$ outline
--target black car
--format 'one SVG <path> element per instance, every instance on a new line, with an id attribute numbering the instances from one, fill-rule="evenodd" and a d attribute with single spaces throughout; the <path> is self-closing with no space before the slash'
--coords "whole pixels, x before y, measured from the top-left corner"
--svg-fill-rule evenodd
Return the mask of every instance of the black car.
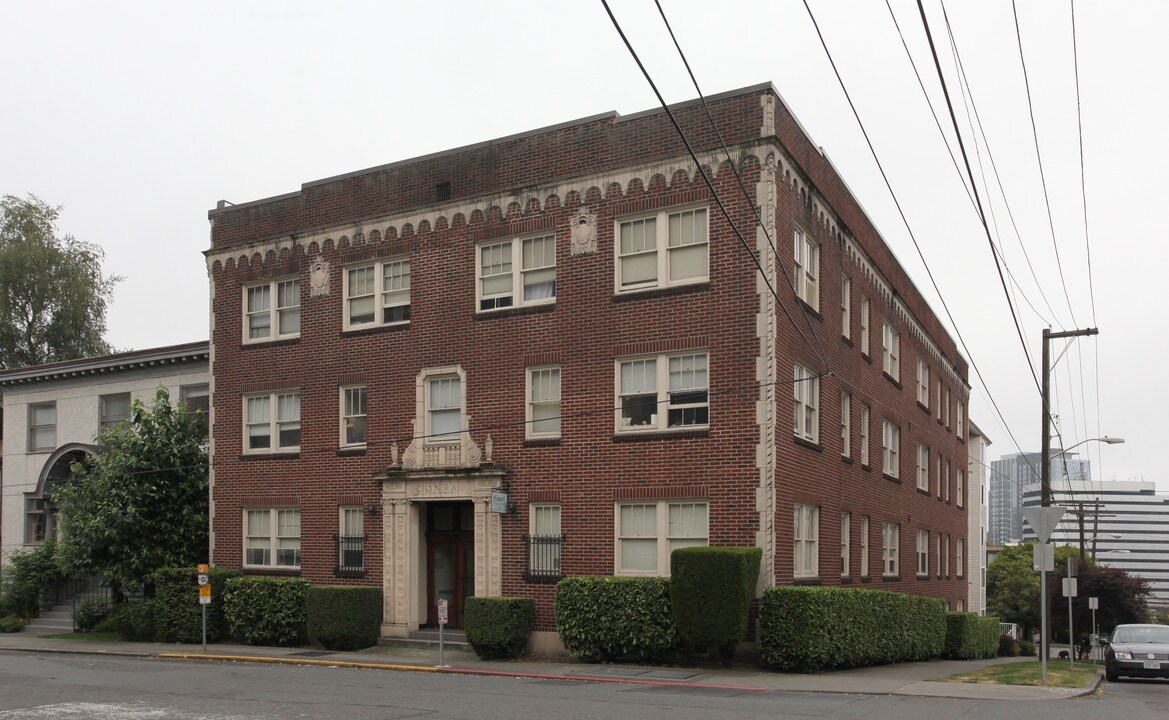
<path id="1" fill-rule="evenodd" d="M 1105 655 L 1106 676 L 1109 681 L 1116 681 L 1120 676 L 1139 677 L 1160 677 L 1169 678 L 1169 626 L 1150 624 L 1128 624 L 1116 626 L 1109 639 Z"/>

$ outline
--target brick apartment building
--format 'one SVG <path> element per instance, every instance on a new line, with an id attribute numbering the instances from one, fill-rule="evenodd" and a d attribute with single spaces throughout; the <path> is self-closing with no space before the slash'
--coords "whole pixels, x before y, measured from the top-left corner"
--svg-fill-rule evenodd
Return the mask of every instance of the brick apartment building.
<path id="1" fill-rule="evenodd" d="M 402 636 L 436 620 L 436 600 L 448 599 L 455 627 L 466 596 L 529 596 L 538 601 L 537 647 L 554 647 L 553 582 L 564 575 L 668 575 L 670 549 L 690 545 L 758 545 L 764 550 L 761 584 L 852 584 L 941 597 L 955 610 L 965 604 L 967 367 L 954 344 L 839 177 L 769 83 L 707 99 L 731 153 L 725 156 L 699 102 L 672 107 L 733 221 L 732 228 L 663 111 L 602 115 L 306 184 L 297 193 L 210 210 L 213 409 L 213 562 L 258 574 L 288 574 L 317 583 L 371 584 L 385 589 L 383 636 Z"/>

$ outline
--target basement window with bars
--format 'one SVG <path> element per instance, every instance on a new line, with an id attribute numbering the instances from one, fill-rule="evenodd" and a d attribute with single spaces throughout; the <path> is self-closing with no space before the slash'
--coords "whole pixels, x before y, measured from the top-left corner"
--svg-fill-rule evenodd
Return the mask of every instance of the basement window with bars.
<path id="1" fill-rule="evenodd" d="M 556 582 L 564 577 L 561 562 L 561 548 L 565 538 L 560 530 L 560 506 L 556 504 L 536 504 L 530 508 L 530 522 L 531 534 L 523 536 L 528 563 L 523 579 L 528 582 Z"/>
<path id="2" fill-rule="evenodd" d="M 340 577 L 360 577 L 365 575 L 364 560 L 364 512 L 363 507 L 340 507 L 340 533 L 335 536 L 337 547 L 337 563 L 335 568 L 334 575 Z"/>

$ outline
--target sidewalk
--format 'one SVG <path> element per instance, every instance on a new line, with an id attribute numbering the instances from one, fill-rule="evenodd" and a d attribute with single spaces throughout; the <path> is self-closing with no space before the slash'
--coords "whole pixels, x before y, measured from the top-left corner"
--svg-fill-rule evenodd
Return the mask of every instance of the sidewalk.
<path id="1" fill-rule="evenodd" d="M 918 696 L 1018 701 L 1064 699 L 1095 692 L 1102 676 L 1087 687 L 1078 689 L 935 682 L 929 680 L 1001 663 L 1019 661 L 1019 657 L 964 661 L 942 660 L 898 664 L 806 675 L 769 672 L 748 664 L 731 667 L 660 667 L 572 663 L 560 661 L 531 661 L 489 662 L 479 660 L 472 651 L 446 651 L 443 658 L 446 667 L 438 667 L 438 650 L 431 648 L 375 647 L 353 652 L 337 652 L 307 648 L 256 647 L 223 642 L 208 645 L 206 654 L 201 645 L 191 645 L 50 639 L 24 632 L 0 634 L 0 651 L 147 657 L 183 661 L 226 661 L 358 667 L 402 671 L 468 674 L 646 684 L 670 684 L 741 689 L 745 691 L 785 691 Z"/>

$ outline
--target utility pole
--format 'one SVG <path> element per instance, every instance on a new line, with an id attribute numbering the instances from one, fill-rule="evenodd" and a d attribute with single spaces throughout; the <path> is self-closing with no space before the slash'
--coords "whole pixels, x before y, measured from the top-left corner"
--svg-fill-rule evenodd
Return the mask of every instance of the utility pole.
<path id="1" fill-rule="evenodd" d="M 1043 331 L 1041 392 L 1042 398 L 1042 429 L 1041 506 L 1046 507 L 1051 505 L 1052 498 L 1050 464 L 1051 439 L 1050 430 L 1050 400 L 1049 396 L 1050 376 L 1050 363 L 1049 340 L 1070 337 L 1095 335 L 1099 332 L 1097 328 L 1057 332 L 1053 332 L 1046 327 Z"/>

